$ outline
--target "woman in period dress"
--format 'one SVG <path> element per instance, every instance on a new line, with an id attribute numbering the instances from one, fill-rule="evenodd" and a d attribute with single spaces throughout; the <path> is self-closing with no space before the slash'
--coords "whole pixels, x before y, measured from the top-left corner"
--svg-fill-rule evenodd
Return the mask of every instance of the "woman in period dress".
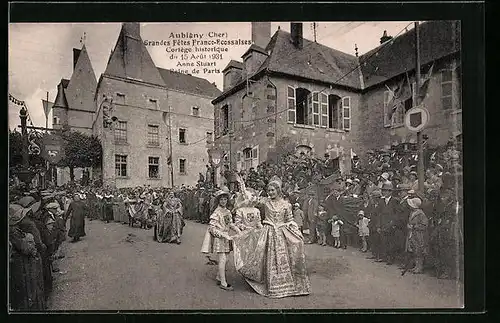
<path id="1" fill-rule="evenodd" d="M 428 219 L 421 207 L 422 202 L 420 198 L 416 197 L 407 199 L 407 203 L 412 209 L 409 217 L 408 226 L 408 233 L 406 243 L 406 251 L 410 253 L 415 263 L 415 267 L 411 271 L 415 274 L 419 274 L 423 273 L 423 269 L 424 257 L 427 252 L 427 238 L 426 234 L 428 225 Z"/>
<path id="2" fill-rule="evenodd" d="M 216 278 L 218 286 L 225 290 L 233 290 L 232 286 L 226 282 L 226 268 L 227 258 L 232 249 L 231 237 L 230 234 L 231 230 L 240 233 L 240 231 L 236 225 L 232 222 L 232 214 L 227 208 L 227 204 L 229 199 L 230 193 L 228 189 L 225 187 L 215 193 L 215 199 L 217 206 L 213 213 L 210 216 L 210 220 L 201 249 L 201 252 L 208 255 L 214 253 L 218 254 L 218 272 Z"/>
<path id="3" fill-rule="evenodd" d="M 292 208 L 289 202 L 282 198 L 281 189 L 281 180 L 274 176 L 267 186 L 268 198 L 261 198 L 251 195 L 245 188 L 244 182 L 239 178 L 240 191 L 249 199 L 257 202 L 263 206 L 265 211 L 264 227 L 260 229 L 249 230 L 234 238 L 234 259 L 236 269 L 256 292 L 266 297 L 277 298 L 310 294 L 310 283 L 306 268 L 303 237 L 298 226 L 293 220 Z"/>
<path id="4" fill-rule="evenodd" d="M 155 235 L 157 237 L 157 241 L 162 243 L 166 242 L 170 243 L 174 243 L 181 244 L 181 239 L 183 224 L 184 223 L 182 218 L 183 208 L 181 201 L 177 198 L 175 196 L 173 192 L 170 192 L 167 197 L 163 205 L 163 210 L 156 227 L 157 231 Z"/>

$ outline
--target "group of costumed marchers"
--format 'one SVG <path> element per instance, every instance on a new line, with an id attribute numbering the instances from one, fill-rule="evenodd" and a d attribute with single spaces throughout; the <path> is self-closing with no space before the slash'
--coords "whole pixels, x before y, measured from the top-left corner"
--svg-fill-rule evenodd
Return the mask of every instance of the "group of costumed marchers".
<path id="1" fill-rule="evenodd" d="M 310 282 L 307 274 L 304 247 L 304 238 L 297 223 L 293 219 L 292 206 L 282 195 L 282 181 L 277 177 L 273 177 L 267 187 L 267 197 L 260 197 L 260 193 L 246 188 L 243 180 L 238 177 L 239 191 L 234 197 L 235 219 L 233 223 L 231 212 L 226 207 L 230 194 L 226 187 L 216 193 L 218 205 L 214 212 L 212 213 L 201 251 L 206 254 L 215 253 L 219 255 L 217 282 L 220 287 L 227 290 L 233 289 L 225 280 L 225 266 L 228 253 L 234 250 L 234 262 L 236 270 L 257 293 L 270 298 L 278 298 L 310 294 Z M 262 222 L 258 207 L 264 210 L 264 218 Z"/>

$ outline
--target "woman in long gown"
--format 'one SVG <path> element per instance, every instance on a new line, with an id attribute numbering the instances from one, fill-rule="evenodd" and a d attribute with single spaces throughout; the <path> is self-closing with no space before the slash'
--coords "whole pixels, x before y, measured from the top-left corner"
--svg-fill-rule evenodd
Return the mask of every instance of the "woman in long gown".
<path id="1" fill-rule="evenodd" d="M 249 199 L 261 204 L 265 211 L 264 227 L 260 229 L 249 230 L 234 238 L 234 258 L 236 270 L 244 277 L 247 282 L 257 293 L 270 298 L 278 298 L 310 294 L 310 283 L 306 268 L 303 237 L 298 226 L 293 220 L 292 208 L 289 202 L 282 198 L 281 189 L 281 182 L 280 178 L 273 177 L 267 186 L 268 198 L 261 198 L 251 195 L 245 188 L 244 182 L 239 178 L 240 190 Z"/>
<path id="2" fill-rule="evenodd" d="M 157 241 L 163 243 L 165 242 L 181 244 L 181 239 L 183 223 L 182 217 L 183 209 L 181 201 L 177 198 L 175 196 L 173 192 L 170 192 L 168 196 L 163 205 L 162 215 L 160 216 L 156 227 L 157 231 L 155 236 L 157 237 Z"/>

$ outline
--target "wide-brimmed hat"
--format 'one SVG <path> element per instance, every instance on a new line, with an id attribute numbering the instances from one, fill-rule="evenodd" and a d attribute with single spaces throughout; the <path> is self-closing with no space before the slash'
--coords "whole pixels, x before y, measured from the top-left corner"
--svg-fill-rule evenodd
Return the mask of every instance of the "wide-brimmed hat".
<path id="1" fill-rule="evenodd" d="M 29 210 L 33 211 L 33 213 L 36 213 L 39 209 L 41 205 L 41 201 L 36 202 L 35 198 L 34 198 L 31 196 L 25 196 L 17 201 L 16 204 L 17 204 Z"/>
<path id="2" fill-rule="evenodd" d="M 358 213 L 358 215 L 365 215 L 364 211 L 362 210 L 361 209 Z"/>
<path id="3" fill-rule="evenodd" d="M 416 209 L 420 208 L 421 204 L 422 204 L 422 200 L 420 198 L 416 197 L 412 198 L 407 199 L 407 202 L 410 207 Z"/>
<path id="4" fill-rule="evenodd" d="M 48 203 L 45 207 L 45 209 L 49 210 L 54 209 L 58 209 L 60 208 L 59 204 L 55 202 L 50 202 L 52 203 Z"/>
<path id="5" fill-rule="evenodd" d="M 293 206 L 296 207 L 300 207 L 300 204 L 298 203 L 294 203 Z"/>
<path id="6" fill-rule="evenodd" d="M 9 207 L 9 225 L 15 225 L 24 219 L 24 217 L 28 214 L 30 210 L 29 208 L 25 208 L 20 205 L 16 204 L 10 204 Z"/>
<path id="7" fill-rule="evenodd" d="M 385 172 L 383 173 L 382 173 L 381 177 L 385 179 L 386 180 L 390 179 L 389 178 L 389 174 Z"/>
<path id="8" fill-rule="evenodd" d="M 216 198 L 218 198 L 225 195 L 228 197 L 229 197 L 230 193 L 229 189 L 225 186 L 224 186 L 214 194 L 215 199 Z"/>
<path id="9" fill-rule="evenodd" d="M 410 175 L 414 175 L 414 176 L 418 177 L 418 173 L 416 171 L 412 171 L 411 170 Z"/>

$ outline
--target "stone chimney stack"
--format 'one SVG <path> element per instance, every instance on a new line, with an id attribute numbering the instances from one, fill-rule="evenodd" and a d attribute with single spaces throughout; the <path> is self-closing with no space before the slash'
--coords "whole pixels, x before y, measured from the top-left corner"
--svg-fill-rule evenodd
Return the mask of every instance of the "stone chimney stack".
<path id="1" fill-rule="evenodd" d="M 385 30 L 384 29 L 383 35 L 380 39 L 380 44 L 382 44 L 386 42 L 387 41 L 391 40 L 394 37 L 387 35 L 387 31 Z"/>
<path id="2" fill-rule="evenodd" d="M 140 24 L 136 22 L 130 23 L 131 22 L 127 23 L 123 23 L 123 25 L 122 25 L 125 35 L 130 36 L 137 39 L 140 39 Z"/>
<path id="3" fill-rule="evenodd" d="M 297 49 L 302 49 L 303 47 L 303 24 L 301 23 L 291 23 L 291 34 L 292 42 Z"/>
<path id="4" fill-rule="evenodd" d="M 269 22 L 252 22 L 251 24 L 252 42 L 256 45 L 264 49 L 265 49 L 271 37 L 271 23 Z"/>

